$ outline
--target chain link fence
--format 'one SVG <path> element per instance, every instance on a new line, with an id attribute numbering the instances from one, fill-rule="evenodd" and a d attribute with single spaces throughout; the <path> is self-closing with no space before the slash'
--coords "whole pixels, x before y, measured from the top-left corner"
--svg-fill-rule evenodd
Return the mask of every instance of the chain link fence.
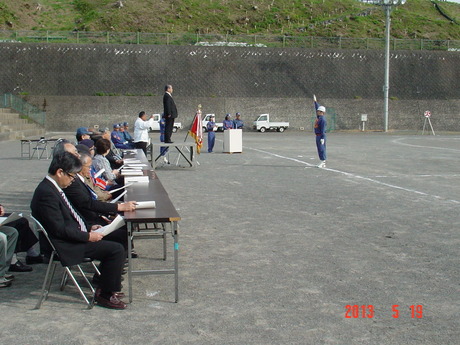
<path id="1" fill-rule="evenodd" d="M 35 122 L 45 127 L 46 113 L 35 106 L 27 102 L 20 97 L 9 93 L 5 93 L 0 99 L 0 108 L 9 108 L 13 109 L 22 115 Z"/>
<path id="2" fill-rule="evenodd" d="M 213 46 L 245 46 L 295 48 L 334 49 L 384 49 L 386 41 L 382 38 L 358 38 L 294 36 L 259 34 L 249 35 L 185 33 L 164 33 L 118 32 L 82 32 L 76 31 L 70 32 L 64 31 L 0 30 L 0 42 L 13 42 L 34 43 L 39 42 L 54 43 L 105 44 L 142 44 L 165 45 L 190 45 Z M 431 50 L 460 51 L 460 40 L 399 39 L 393 38 L 391 42 L 391 50 Z"/>

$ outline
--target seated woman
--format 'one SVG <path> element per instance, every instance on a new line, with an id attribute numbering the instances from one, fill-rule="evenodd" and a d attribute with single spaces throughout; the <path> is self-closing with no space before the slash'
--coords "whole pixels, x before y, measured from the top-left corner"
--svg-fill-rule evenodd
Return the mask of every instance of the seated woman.
<path id="1" fill-rule="evenodd" d="M 116 148 L 112 141 L 111 140 L 111 131 L 107 128 L 105 128 L 105 129 L 102 133 L 101 137 L 97 138 L 97 141 L 95 138 L 94 141 L 95 143 L 101 139 L 101 138 L 109 140 L 111 147 L 110 151 L 109 152 L 106 156 L 106 158 L 109 162 L 112 168 L 113 169 L 117 169 L 123 165 L 122 154 L 120 150 Z"/>
<path id="2" fill-rule="evenodd" d="M 109 162 L 106 157 L 110 150 L 111 145 L 109 140 L 102 138 L 96 142 L 95 146 L 96 150 L 96 154 L 93 160 L 93 165 L 98 172 L 102 169 L 106 170 L 102 174 L 102 175 L 109 185 L 123 184 L 122 182 L 122 178 L 120 175 L 119 170 L 115 169 L 112 170 L 111 166 Z"/>

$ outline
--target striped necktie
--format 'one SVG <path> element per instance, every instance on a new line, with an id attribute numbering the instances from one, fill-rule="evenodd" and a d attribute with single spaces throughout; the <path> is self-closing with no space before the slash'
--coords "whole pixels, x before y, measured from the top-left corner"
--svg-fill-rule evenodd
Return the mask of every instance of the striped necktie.
<path id="1" fill-rule="evenodd" d="M 63 199 L 65 203 L 69 209 L 73 217 L 79 224 L 80 230 L 84 232 L 87 232 L 87 229 L 85 224 L 83 220 L 77 213 L 70 203 L 63 191 L 60 191 L 60 194 Z"/>

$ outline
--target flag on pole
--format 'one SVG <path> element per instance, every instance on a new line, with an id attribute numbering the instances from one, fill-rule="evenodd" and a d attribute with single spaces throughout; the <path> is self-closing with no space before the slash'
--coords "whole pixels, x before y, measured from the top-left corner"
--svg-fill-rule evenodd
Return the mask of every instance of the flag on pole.
<path id="1" fill-rule="evenodd" d="M 201 149 L 202 145 L 202 141 L 203 137 L 202 130 L 201 109 L 201 105 L 199 105 L 199 107 L 194 118 L 192 125 L 189 131 L 189 134 L 194 138 L 197 145 L 197 153 L 200 154 Z"/>

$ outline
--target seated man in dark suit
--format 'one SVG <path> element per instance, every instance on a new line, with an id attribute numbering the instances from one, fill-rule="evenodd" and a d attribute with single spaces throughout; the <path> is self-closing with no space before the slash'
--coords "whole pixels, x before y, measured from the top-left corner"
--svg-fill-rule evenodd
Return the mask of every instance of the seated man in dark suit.
<path id="1" fill-rule="evenodd" d="M 31 203 L 32 215 L 44 226 L 58 252 L 59 257 L 63 265 L 68 266 L 79 264 L 86 257 L 100 261 L 100 285 L 95 297 L 96 303 L 101 306 L 114 309 L 126 309 L 126 304 L 118 298 L 116 293 L 121 287 L 121 275 L 125 259 L 125 252 L 123 246 L 119 243 L 111 241 L 101 241 L 104 236 L 100 233 L 94 232 L 97 226 L 88 229 L 87 225 L 65 196 L 63 190 L 72 184 L 81 168 L 81 162 L 77 157 L 68 152 L 63 152 L 53 157 L 52 161 L 48 170 L 48 174 L 38 186 L 35 191 Z M 45 252 L 50 251 L 49 245 Z"/>
<path id="2" fill-rule="evenodd" d="M 131 201 L 123 203 L 110 203 L 99 201 L 95 192 L 85 182 L 84 175 L 89 176 L 92 163 L 91 157 L 83 153 L 80 158 L 82 165 L 82 170 L 77 175 L 73 183 L 64 190 L 65 195 L 78 212 L 82 215 L 85 220 L 90 226 L 99 225 L 103 226 L 108 224 L 108 218 L 110 215 L 114 215 L 118 212 L 129 211 L 134 211 L 136 202 L 135 201 Z M 109 240 L 121 243 L 127 250 L 127 238 L 126 227 L 116 230 L 104 238 L 104 240 Z"/>

